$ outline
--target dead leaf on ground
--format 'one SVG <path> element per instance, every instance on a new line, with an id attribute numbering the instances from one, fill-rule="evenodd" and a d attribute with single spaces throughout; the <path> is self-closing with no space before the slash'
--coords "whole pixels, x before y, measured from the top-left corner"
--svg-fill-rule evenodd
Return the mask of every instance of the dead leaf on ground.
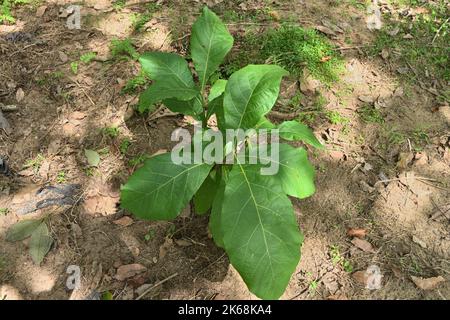
<path id="1" fill-rule="evenodd" d="M 347 230 L 347 235 L 351 237 L 355 237 L 360 238 L 360 239 L 365 237 L 367 233 L 367 230 L 365 229 L 357 229 L 351 228 Z"/>
<path id="2" fill-rule="evenodd" d="M 120 281 L 123 281 L 127 279 L 135 276 L 148 270 L 147 269 L 146 267 L 140 264 L 130 264 L 128 265 L 123 265 L 118 268 L 117 271 L 115 278 Z"/>
<path id="3" fill-rule="evenodd" d="M 168 251 L 172 245 L 173 244 L 173 240 L 170 238 L 166 238 L 164 243 L 160 246 L 159 251 L 159 259 L 160 259 L 164 258 Z"/>
<path id="4" fill-rule="evenodd" d="M 419 277 L 411 276 L 411 278 L 415 285 L 419 288 L 423 290 L 432 290 L 436 288 L 439 284 L 446 281 L 442 276 L 435 277 L 429 278 L 423 278 Z"/>
<path id="5" fill-rule="evenodd" d="M 48 7 L 44 5 L 39 7 L 38 7 L 36 11 L 36 17 L 42 17 L 44 14 L 47 8 Z"/>
<path id="6" fill-rule="evenodd" d="M 119 192 L 112 190 L 110 186 L 100 181 L 96 181 L 88 190 L 85 198 L 83 206 L 86 213 L 93 215 L 99 214 L 105 216 L 110 215 L 116 213 L 120 197 Z"/>
<path id="7" fill-rule="evenodd" d="M 16 100 L 17 102 L 21 102 L 23 99 L 25 95 L 25 94 L 22 88 L 19 88 L 16 92 Z"/>
<path id="8" fill-rule="evenodd" d="M 120 226 L 125 227 L 132 225 L 134 222 L 134 221 L 131 217 L 125 216 L 121 218 L 114 221 L 112 222 L 115 224 Z"/>
<path id="9" fill-rule="evenodd" d="M 371 243 L 365 240 L 363 240 L 358 238 L 354 238 L 351 242 L 353 245 L 365 252 L 374 253 L 375 251 Z"/>

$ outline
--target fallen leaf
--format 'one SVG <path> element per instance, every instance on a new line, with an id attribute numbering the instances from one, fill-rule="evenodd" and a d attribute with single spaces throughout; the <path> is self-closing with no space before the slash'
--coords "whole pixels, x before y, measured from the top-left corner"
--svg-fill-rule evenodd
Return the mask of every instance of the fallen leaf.
<path id="1" fill-rule="evenodd" d="M 16 92 L 16 101 L 18 102 L 22 101 L 25 95 L 25 94 L 22 88 L 19 88 Z"/>
<path id="2" fill-rule="evenodd" d="M 36 17 L 42 17 L 44 14 L 47 8 L 48 7 L 44 5 L 39 7 L 38 7 L 36 11 Z"/>
<path id="3" fill-rule="evenodd" d="M 323 26 L 315 26 L 314 28 L 319 31 L 327 35 L 332 36 L 336 36 L 336 33 L 334 31 L 327 27 Z"/>
<path id="4" fill-rule="evenodd" d="M 32 258 L 36 265 L 40 265 L 46 255 L 49 251 L 53 242 L 53 240 L 49 233 L 48 227 L 45 223 L 41 223 L 33 232 L 29 243 L 29 251 Z"/>
<path id="5" fill-rule="evenodd" d="M 90 166 L 97 167 L 100 162 L 100 157 L 98 153 L 96 151 L 85 149 L 84 151 L 87 159 L 87 161 Z"/>
<path id="6" fill-rule="evenodd" d="M 113 223 L 120 226 L 125 227 L 132 225 L 134 222 L 134 221 L 131 217 L 125 216 L 117 220 L 113 221 Z"/>
<path id="7" fill-rule="evenodd" d="M 123 265 L 118 268 L 115 277 L 117 280 L 122 281 L 135 276 L 148 270 L 147 269 L 146 267 L 140 264 L 130 264 L 128 265 Z"/>
<path id="8" fill-rule="evenodd" d="M 415 285 L 419 288 L 423 290 L 432 290 L 436 288 L 439 284 L 446 281 L 442 276 L 435 277 L 429 278 L 423 278 L 419 277 L 411 276 L 411 278 Z"/>
<path id="9" fill-rule="evenodd" d="M 163 243 L 159 249 L 159 259 L 160 259 L 164 258 L 167 253 L 167 252 L 172 245 L 173 244 L 173 240 L 169 238 L 166 238 L 164 243 Z"/>
<path id="10" fill-rule="evenodd" d="M 366 236 L 367 232 L 367 230 L 365 229 L 355 229 L 351 228 L 347 230 L 347 235 L 351 237 L 364 238 Z"/>
<path id="11" fill-rule="evenodd" d="M 58 53 L 60 60 L 64 63 L 68 61 L 68 57 L 64 52 L 60 51 Z"/>
<path id="12" fill-rule="evenodd" d="M 322 57 L 320 61 L 323 63 L 324 63 L 331 60 L 333 58 L 330 56 L 324 56 L 326 57 Z"/>
<path id="13" fill-rule="evenodd" d="M 366 287 L 367 283 L 368 277 L 365 271 L 357 271 L 352 274 L 352 278 L 357 282 L 365 287 Z"/>
<path id="14" fill-rule="evenodd" d="M 367 252 L 374 253 L 375 251 L 371 243 L 365 240 L 363 240 L 358 238 L 354 238 L 351 242 L 353 245 L 365 252 Z"/>
<path id="15" fill-rule="evenodd" d="M 427 246 L 425 242 L 417 237 L 413 235 L 412 240 L 412 241 L 420 246 L 425 249 L 427 248 Z"/>

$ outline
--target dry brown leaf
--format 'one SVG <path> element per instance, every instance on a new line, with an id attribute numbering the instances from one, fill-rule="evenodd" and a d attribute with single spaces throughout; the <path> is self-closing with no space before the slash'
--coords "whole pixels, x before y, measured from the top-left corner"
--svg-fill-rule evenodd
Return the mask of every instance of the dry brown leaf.
<path id="1" fill-rule="evenodd" d="M 22 101 L 25 95 L 25 94 L 22 88 L 19 88 L 16 92 L 16 101 L 18 102 Z"/>
<path id="2" fill-rule="evenodd" d="M 347 235 L 351 237 L 355 237 L 360 238 L 360 239 L 365 237 L 367 233 L 367 230 L 365 229 L 355 229 L 351 228 L 347 230 Z"/>
<path id="3" fill-rule="evenodd" d="M 123 265 L 118 268 L 117 271 L 115 278 L 120 281 L 123 281 L 127 279 L 135 276 L 148 270 L 147 269 L 146 267 L 140 264 L 130 264 L 128 265 Z"/>
<path id="4" fill-rule="evenodd" d="M 48 7 L 44 5 L 39 7 L 38 7 L 36 11 L 36 17 L 42 17 L 44 14 L 47 8 Z"/>
<path id="5" fill-rule="evenodd" d="M 115 224 L 120 226 L 125 227 L 132 225 L 134 222 L 134 221 L 131 217 L 125 216 L 121 218 L 114 221 L 112 222 Z"/>
<path id="6" fill-rule="evenodd" d="M 358 283 L 364 286 L 365 287 L 367 286 L 368 278 L 367 273 L 364 271 L 357 271 L 352 274 L 352 278 Z"/>
<path id="7" fill-rule="evenodd" d="M 371 243 L 368 242 L 368 241 L 357 238 L 355 238 L 350 242 L 358 248 L 365 252 L 367 252 L 374 253 L 375 251 Z"/>
<path id="8" fill-rule="evenodd" d="M 167 253 L 168 249 L 169 250 L 173 243 L 173 240 L 170 238 L 166 238 L 164 243 L 160 246 L 159 251 L 159 259 L 160 259 L 164 258 Z"/>
<path id="9" fill-rule="evenodd" d="M 333 58 L 330 56 L 324 56 L 326 57 L 322 57 L 320 61 L 323 63 L 324 63 L 331 60 Z"/>
<path id="10" fill-rule="evenodd" d="M 436 288 L 439 284 L 446 281 L 442 276 L 435 277 L 429 278 L 423 278 L 419 277 L 411 276 L 411 278 L 415 285 L 419 288 L 423 290 L 432 290 Z"/>

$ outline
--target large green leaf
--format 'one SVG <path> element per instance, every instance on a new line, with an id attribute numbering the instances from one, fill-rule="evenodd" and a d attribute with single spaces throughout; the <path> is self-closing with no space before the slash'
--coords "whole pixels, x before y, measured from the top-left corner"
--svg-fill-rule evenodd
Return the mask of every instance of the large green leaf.
<path id="1" fill-rule="evenodd" d="M 189 115 L 197 117 L 203 112 L 203 108 L 200 94 L 194 98 L 190 100 L 186 101 L 179 100 L 174 98 L 164 100 L 163 103 L 168 108 L 173 112 L 181 113 L 185 115 Z"/>
<path id="2" fill-rule="evenodd" d="M 205 6 L 203 9 L 202 15 L 197 19 L 192 28 L 191 41 L 191 54 L 197 73 L 198 72 L 201 89 L 203 91 L 209 78 L 218 68 L 233 45 L 233 38 L 225 26 L 215 14 Z"/>
<path id="3" fill-rule="evenodd" d="M 42 219 L 32 219 L 28 220 L 24 220 L 19 222 L 15 224 L 9 228 L 6 234 L 6 240 L 11 242 L 18 241 L 22 240 L 30 236 L 37 227 L 42 223 Z"/>
<path id="4" fill-rule="evenodd" d="M 244 165 L 238 164 L 233 167 L 226 184 L 220 216 L 220 223 L 224 247 L 229 256 L 231 262 L 238 271 L 251 291 L 259 297 L 265 299 L 276 299 L 282 295 L 300 259 L 300 248 L 303 238 L 299 231 L 291 202 L 282 189 L 278 181 L 269 176 L 262 176 L 258 165 Z"/>
<path id="5" fill-rule="evenodd" d="M 306 125 L 302 124 L 297 121 L 287 121 L 280 124 L 278 128 L 279 128 L 279 133 L 281 138 L 291 141 L 302 141 L 311 145 L 322 150 L 324 147 L 318 140 L 313 133 Z"/>
<path id="6" fill-rule="evenodd" d="M 214 200 L 213 200 L 211 213 L 209 221 L 209 228 L 212 236 L 217 246 L 224 248 L 223 239 L 222 225 L 221 220 L 221 216 L 223 204 L 223 200 L 226 184 L 224 180 L 222 179 L 218 188 L 216 192 Z"/>
<path id="7" fill-rule="evenodd" d="M 280 67 L 273 65 L 250 65 L 238 71 L 233 74 L 228 81 L 225 91 L 224 98 L 224 115 L 226 128 L 231 128 L 235 129 L 239 128 L 246 129 L 253 128 L 261 119 L 265 115 L 269 112 L 274 105 L 278 97 L 282 77 L 289 73 Z"/>
<path id="8" fill-rule="evenodd" d="M 278 172 L 273 176 L 279 180 L 284 192 L 288 195 L 302 199 L 313 195 L 315 191 L 315 183 L 314 185 L 315 172 L 314 168 L 310 163 L 308 159 L 306 150 L 302 148 L 295 148 L 286 144 L 278 144 L 279 148 L 278 159 L 272 156 L 272 148 L 270 148 L 266 155 L 254 155 L 250 154 L 248 158 L 257 158 L 261 164 L 262 163 L 266 164 L 274 162 L 278 167 Z"/>
<path id="9" fill-rule="evenodd" d="M 208 101 L 210 102 L 219 97 L 224 93 L 227 84 L 227 80 L 226 80 L 221 79 L 217 80 L 211 88 L 208 97 Z"/>
<path id="10" fill-rule="evenodd" d="M 170 98 L 175 98 L 179 100 L 186 101 L 190 100 L 199 94 L 194 82 L 186 61 L 180 56 L 174 53 L 156 52 L 150 52 L 142 55 L 139 59 L 143 69 L 154 82 L 141 94 L 139 101 L 139 111 L 151 110 L 154 104 L 163 100 Z"/>
<path id="11" fill-rule="evenodd" d="M 122 188 L 121 193 L 121 203 L 122 207 L 130 211 L 137 216 L 144 219 L 157 220 L 167 220 L 174 219 L 188 203 L 200 187 L 213 166 L 204 163 L 198 164 L 176 164 L 172 162 L 171 153 L 167 153 L 150 158 L 146 161 L 143 167 L 136 171 Z"/>
<path id="12" fill-rule="evenodd" d="M 217 172 L 212 171 L 207 177 L 195 195 L 193 199 L 196 213 L 201 215 L 206 213 L 212 206 L 217 190 L 219 186 L 220 180 L 215 174 Z"/>
<path id="13" fill-rule="evenodd" d="M 39 266 L 43 260 L 45 256 L 49 251 L 53 242 L 53 240 L 48 231 L 47 225 L 43 222 L 37 227 L 31 235 L 29 246 L 29 251 L 32 258 L 34 262 Z"/>

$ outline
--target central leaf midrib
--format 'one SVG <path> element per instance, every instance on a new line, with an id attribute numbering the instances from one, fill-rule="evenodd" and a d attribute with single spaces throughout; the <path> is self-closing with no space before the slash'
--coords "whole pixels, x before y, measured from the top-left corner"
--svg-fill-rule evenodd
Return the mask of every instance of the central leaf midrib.
<path id="1" fill-rule="evenodd" d="M 273 269 L 272 260 L 272 259 L 269 252 L 269 249 L 266 236 L 264 227 L 262 223 L 261 216 L 259 211 L 259 207 L 254 196 L 250 183 L 245 172 L 245 171 L 240 163 L 238 163 L 240 169 L 243 175 L 247 185 L 250 192 L 250 195 L 253 201 L 258 218 L 259 224 L 262 230 L 263 237 L 267 255 L 268 255 L 269 259 L 269 261 L 272 273 L 272 278 L 274 273 Z"/>

